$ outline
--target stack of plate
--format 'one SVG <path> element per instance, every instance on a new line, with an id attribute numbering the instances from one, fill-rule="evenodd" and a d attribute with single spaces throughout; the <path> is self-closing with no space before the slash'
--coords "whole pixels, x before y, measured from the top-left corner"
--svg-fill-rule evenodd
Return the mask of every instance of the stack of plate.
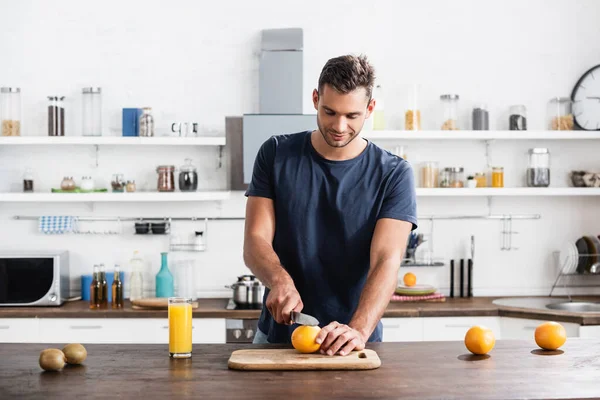
<path id="1" fill-rule="evenodd" d="M 571 242 L 567 242 L 561 251 L 559 257 L 559 261 L 562 274 L 571 274 L 576 272 L 577 267 L 579 259 L 577 246 Z"/>
<path id="2" fill-rule="evenodd" d="M 399 295 L 418 296 L 423 296 L 433 294 L 438 290 L 436 288 L 430 285 L 418 284 L 409 287 L 401 284 L 396 288 L 395 292 Z"/>

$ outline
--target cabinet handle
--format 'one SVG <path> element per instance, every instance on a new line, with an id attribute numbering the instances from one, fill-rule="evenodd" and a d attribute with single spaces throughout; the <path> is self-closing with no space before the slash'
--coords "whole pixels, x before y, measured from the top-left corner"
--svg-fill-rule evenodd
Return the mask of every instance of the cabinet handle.
<path id="1" fill-rule="evenodd" d="M 87 326 L 83 325 L 73 325 L 69 327 L 71 328 L 69 329 L 102 329 L 102 326 L 98 325 L 91 325 Z"/>
<path id="2" fill-rule="evenodd" d="M 166 326 L 162 326 L 162 329 L 168 329 L 169 328 L 168 325 Z M 194 325 L 193 327 L 192 325 L 192 330 L 195 329 Z"/>
<path id="3" fill-rule="evenodd" d="M 446 324 L 445 327 L 448 328 L 470 328 L 472 325 L 453 324 Z"/>
<path id="4" fill-rule="evenodd" d="M 0 329 L 10 329 L 10 326 L 8 325 L 0 325 Z"/>
<path id="5" fill-rule="evenodd" d="M 398 325 L 385 325 L 384 323 L 383 328 L 394 329 L 399 329 L 400 327 L 399 323 Z"/>

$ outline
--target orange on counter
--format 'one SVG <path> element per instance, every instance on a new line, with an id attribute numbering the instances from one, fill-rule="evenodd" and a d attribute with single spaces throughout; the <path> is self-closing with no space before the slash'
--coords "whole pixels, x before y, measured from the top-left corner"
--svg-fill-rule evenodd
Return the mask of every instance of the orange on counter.
<path id="1" fill-rule="evenodd" d="M 315 340 L 321 329 L 321 328 L 317 326 L 301 325 L 294 330 L 292 334 L 291 339 L 292 344 L 295 349 L 302 353 L 313 353 L 319 350 L 321 345 L 315 342 Z"/>
<path id="2" fill-rule="evenodd" d="M 415 275 L 415 274 L 409 272 L 404 275 L 403 280 L 405 286 L 410 287 L 414 286 L 416 283 L 417 279 Z"/>
<path id="3" fill-rule="evenodd" d="M 481 355 L 486 354 L 494 348 L 495 342 L 495 338 L 492 330 L 484 326 L 477 325 L 470 328 L 466 333 L 464 341 L 465 345 L 470 352 L 477 355 Z"/>
<path id="4" fill-rule="evenodd" d="M 548 350 L 555 350 L 562 346 L 566 341 L 566 331 L 564 327 L 560 324 L 556 322 L 546 322 L 541 324 L 536 328 L 535 333 L 535 341 L 537 345 L 543 349 Z"/>

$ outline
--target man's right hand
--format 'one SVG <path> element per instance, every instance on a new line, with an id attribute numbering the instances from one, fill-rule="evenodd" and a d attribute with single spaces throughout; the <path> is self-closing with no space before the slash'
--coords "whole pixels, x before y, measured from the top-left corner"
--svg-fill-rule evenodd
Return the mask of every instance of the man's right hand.
<path id="1" fill-rule="evenodd" d="M 291 325 L 291 311 L 296 311 L 300 312 L 303 308 L 303 304 L 299 294 L 292 282 L 288 283 L 284 283 L 276 284 L 272 286 L 266 300 L 266 306 L 269 311 L 277 323 L 282 324 Z"/>

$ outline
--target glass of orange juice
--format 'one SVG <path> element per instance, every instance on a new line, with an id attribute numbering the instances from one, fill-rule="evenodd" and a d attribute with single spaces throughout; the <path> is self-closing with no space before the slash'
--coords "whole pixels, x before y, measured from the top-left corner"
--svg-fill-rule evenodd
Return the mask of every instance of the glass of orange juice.
<path id="1" fill-rule="evenodd" d="M 192 299 L 183 297 L 170 297 L 168 300 L 169 337 L 169 352 L 171 357 L 176 358 L 189 358 L 192 354 Z"/>

